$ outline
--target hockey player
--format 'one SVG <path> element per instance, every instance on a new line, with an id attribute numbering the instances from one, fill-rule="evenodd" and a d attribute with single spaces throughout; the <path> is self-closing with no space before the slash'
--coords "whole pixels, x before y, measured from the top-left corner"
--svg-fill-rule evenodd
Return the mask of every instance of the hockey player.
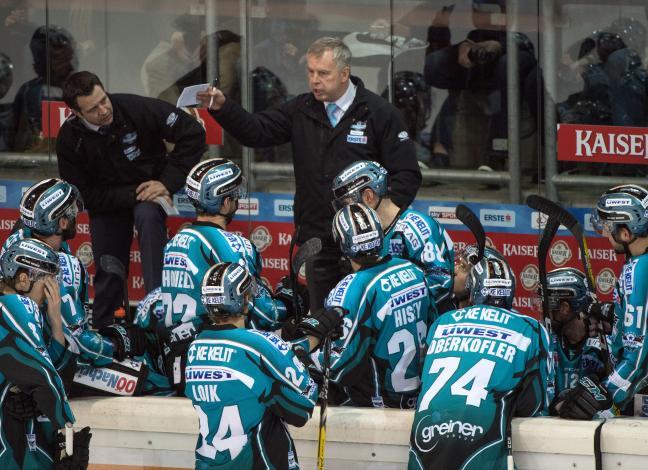
<path id="1" fill-rule="evenodd" d="M 478 259 L 479 251 L 477 245 L 467 245 L 455 255 L 453 285 L 453 303 L 455 308 L 461 308 L 470 305 L 470 293 L 466 283 L 470 269 L 480 260 Z M 483 257 L 489 259 L 498 259 L 508 264 L 504 257 L 496 249 L 489 247 L 484 247 Z"/>
<path id="2" fill-rule="evenodd" d="M 484 258 L 470 270 L 467 283 L 470 294 L 470 306 L 443 314 L 431 327 L 427 337 L 428 347 L 423 368 L 422 384 L 410 437 L 409 469 L 441 468 L 458 469 L 506 468 L 506 441 L 510 432 L 508 424 L 513 416 L 532 416 L 547 411 L 546 388 L 550 365 L 547 354 L 548 336 L 543 326 L 536 320 L 511 310 L 515 285 L 513 273 L 504 260 Z"/>
<path id="3" fill-rule="evenodd" d="M 63 428 L 66 422 L 73 423 L 74 417 L 67 401 L 67 396 L 56 366 L 65 352 L 65 341 L 61 317 L 59 289 L 56 278 L 59 268 L 58 255 L 45 244 L 32 238 L 26 238 L 15 243 L 0 256 L 3 294 L 0 298 L 0 398 L 1 402 L 0 419 L 0 466 L 3 470 L 34 469 L 51 469 L 57 462 L 57 468 L 86 468 L 88 460 L 89 427 L 76 435 L 73 455 L 62 462 L 56 439 L 58 429 Z M 47 332 L 39 309 L 46 300 Z"/>
<path id="4" fill-rule="evenodd" d="M 383 232 L 376 212 L 364 205 L 355 203 L 344 207 L 336 213 L 333 223 L 333 236 L 343 255 L 349 259 L 354 272 L 342 279 L 326 299 L 326 307 L 340 306 L 349 312 L 344 319 L 344 336 L 333 344 L 330 368 L 331 380 L 344 388 L 349 398 L 344 404 L 356 406 L 390 407 L 407 409 L 414 408 L 420 385 L 421 360 L 427 329 L 436 313 L 430 299 L 423 271 L 410 261 L 383 255 Z M 321 369 L 322 357 L 322 352 L 315 358 L 317 367 Z"/>
<path id="5" fill-rule="evenodd" d="M 297 357 L 305 357 L 309 351 L 298 349 L 296 355 L 289 345 L 273 333 L 245 328 L 246 320 L 256 281 L 247 268 L 236 263 L 225 262 L 214 265 L 207 271 L 201 284 L 202 300 L 211 321 L 192 343 L 189 349 L 186 371 L 186 396 L 190 397 L 199 417 L 200 433 L 196 447 L 196 469 L 299 469 L 295 447 L 285 424 L 302 427 L 310 417 L 317 398 L 317 386 Z M 318 312 L 298 325 L 298 330 L 307 337 L 310 349 L 316 347 L 319 342 L 339 328 L 342 316 L 334 309 Z"/>
<path id="6" fill-rule="evenodd" d="M 273 299 L 261 280 L 261 261 L 256 249 L 248 239 L 225 230 L 238 208 L 238 199 L 245 196 L 245 180 L 239 167 L 231 161 L 217 158 L 201 162 L 191 169 L 187 178 L 186 191 L 188 197 L 196 209 L 198 219 L 189 226 L 179 231 L 165 246 L 161 296 L 163 307 L 163 322 L 170 332 L 170 353 L 167 359 L 167 371 L 170 375 L 170 379 L 180 393 L 184 388 L 182 382 L 185 354 L 190 342 L 206 320 L 207 311 L 200 301 L 200 284 L 207 269 L 218 262 L 231 262 L 245 265 L 256 280 L 258 288 L 246 320 L 249 326 L 270 331 L 278 329 L 287 315 L 286 307 L 293 303 Z"/>
<path id="7" fill-rule="evenodd" d="M 630 404 L 634 394 L 648 382 L 648 345 L 645 341 L 648 326 L 645 309 L 648 290 L 648 190 L 636 185 L 622 185 L 610 189 L 600 197 L 594 210 L 592 222 L 598 232 L 607 237 L 615 252 L 626 255 L 626 261 L 618 278 L 614 292 L 615 305 L 610 350 L 614 367 L 613 371 L 599 383 L 595 377 L 583 377 L 570 393 L 562 396 L 556 407 L 561 417 L 577 419 L 589 419 L 596 415 L 605 416 L 617 414 Z"/>
<path id="8" fill-rule="evenodd" d="M 576 386 L 581 377 L 591 376 L 604 377 L 605 359 L 601 350 L 599 338 L 589 338 L 589 327 L 583 314 L 587 311 L 592 299 L 587 290 L 585 276 L 582 272 L 574 268 L 567 267 L 553 270 L 547 274 L 547 285 L 551 323 L 550 341 L 555 373 L 555 390 L 556 396 L 565 390 L 570 389 Z"/>
<path id="9" fill-rule="evenodd" d="M 350 164 L 337 175 L 333 182 L 333 205 L 337 210 L 349 203 L 363 203 L 376 211 L 383 229 L 385 239 L 384 244 L 385 248 L 392 256 L 409 260 L 423 269 L 427 278 L 431 297 L 440 313 L 452 308 L 451 300 L 454 259 L 454 251 L 453 242 L 445 230 L 435 219 L 409 208 L 401 208 L 392 201 L 389 195 L 389 183 L 387 171 L 379 164 L 373 161 L 364 160 Z"/>
<path id="10" fill-rule="evenodd" d="M 139 394 L 143 387 L 147 369 L 138 360 L 126 359 L 143 353 L 143 333 L 130 325 L 113 325 L 102 328 L 98 333 L 89 329 L 86 316 L 88 305 L 88 274 L 84 266 L 70 251 L 67 242 L 76 236 L 76 217 L 83 209 L 83 202 L 76 187 L 60 179 L 50 178 L 32 185 L 24 194 L 20 203 L 20 222 L 3 246 L 3 250 L 16 241 L 28 237 L 33 237 L 42 241 L 58 253 L 60 266 L 61 311 L 64 326 L 70 333 L 71 340 L 69 347 L 80 367 L 75 374 L 71 394 Z M 117 382 L 94 379 L 103 376 L 102 372 L 112 375 L 127 376 L 130 393 L 116 388 Z M 67 364 L 73 369 L 75 364 Z M 104 369 L 97 372 L 97 367 Z"/>

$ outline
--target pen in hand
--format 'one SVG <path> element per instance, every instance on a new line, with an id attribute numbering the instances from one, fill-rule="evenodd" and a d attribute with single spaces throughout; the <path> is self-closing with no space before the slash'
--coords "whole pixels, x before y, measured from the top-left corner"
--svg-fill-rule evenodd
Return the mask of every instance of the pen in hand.
<path id="1" fill-rule="evenodd" d="M 219 79 L 217 78 L 216 77 L 213 81 L 212 85 L 215 89 L 217 87 L 219 83 Z M 208 108 L 210 110 L 212 106 L 214 98 L 214 95 L 211 95 Z"/>

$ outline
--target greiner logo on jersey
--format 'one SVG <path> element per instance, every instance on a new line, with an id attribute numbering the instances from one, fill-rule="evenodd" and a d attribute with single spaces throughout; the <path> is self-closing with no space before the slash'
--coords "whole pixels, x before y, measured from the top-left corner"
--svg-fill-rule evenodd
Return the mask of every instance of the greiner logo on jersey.
<path id="1" fill-rule="evenodd" d="M 432 206 L 428 206 L 428 214 L 439 222 L 444 224 L 457 225 L 462 225 L 462 222 L 457 219 L 455 212 L 456 207 Z"/>
<path id="2" fill-rule="evenodd" d="M 415 443 L 418 449 L 422 452 L 430 452 L 439 444 L 439 438 L 448 438 L 471 442 L 480 437 L 484 434 L 484 427 L 467 422 L 451 420 L 439 423 L 434 423 L 431 415 L 424 415 L 417 424 L 415 430 Z"/>
<path id="3" fill-rule="evenodd" d="M 539 271 L 537 267 L 533 264 L 529 264 L 523 268 L 520 274 L 520 280 L 522 285 L 526 290 L 533 291 L 537 289 L 539 281 Z"/>
<path id="4" fill-rule="evenodd" d="M 484 226 L 507 227 L 515 227 L 515 212 L 510 210 L 484 209 L 480 209 L 480 220 Z"/>
<path id="5" fill-rule="evenodd" d="M 604 295 L 609 294 L 613 290 L 615 285 L 616 277 L 612 269 L 608 268 L 603 268 L 599 273 L 596 278 L 596 286 L 599 292 Z"/>
<path id="6" fill-rule="evenodd" d="M 294 204 L 293 200 L 285 199 L 276 199 L 274 202 L 274 215 L 281 217 L 293 217 L 294 213 L 293 212 L 293 208 Z"/>
<path id="7" fill-rule="evenodd" d="M 264 226 L 258 226 L 250 233 L 250 239 L 260 253 L 265 251 L 272 243 L 273 239 L 269 229 Z"/>
<path id="8" fill-rule="evenodd" d="M 567 243 L 563 240 L 559 240 L 554 243 L 550 249 L 550 258 L 555 266 L 560 267 L 566 264 L 570 260 L 572 256 L 572 252 Z"/>
<path id="9" fill-rule="evenodd" d="M 239 207 L 236 213 L 238 215 L 259 215 L 260 206 L 259 205 L 259 198 L 248 198 L 246 199 L 239 199 Z"/>

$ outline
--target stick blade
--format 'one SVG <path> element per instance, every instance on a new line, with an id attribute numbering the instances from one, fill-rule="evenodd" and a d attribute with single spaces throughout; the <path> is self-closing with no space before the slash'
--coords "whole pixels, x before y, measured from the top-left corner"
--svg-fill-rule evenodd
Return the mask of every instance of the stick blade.
<path id="1" fill-rule="evenodd" d="M 529 195 L 526 200 L 526 204 L 531 208 L 539 211 L 547 215 L 552 218 L 558 219 L 561 225 L 565 226 L 570 231 L 578 230 L 582 231 L 579 223 L 575 216 L 558 204 L 551 200 L 538 195 Z"/>
<path id="2" fill-rule="evenodd" d="M 322 241 L 318 238 L 314 237 L 309 239 L 303 244 L 302 244 L 292 260 L 292 265 L 293 271 L 297 276 L 302 266 L 308 259 L 317 254 L 321 251 L 322 247 Z"/>
<path id="3" fill-rule="evenodd" d="M 474 212 L 469 208 L 462 204 L 458 204 L 455 210 L 455 214 L 458 220 L 460 220 L 473 234 L 476 240 L 478 248 L 478 259 L 484 258 L 483 257 L 486 241 L 486 235 L 482 224 Z"/>
<path id="4" fill-rule="evenodd" d="M 123 264 L 119 259 L 112 255 L 105 254 L 100 257 L 99 262 L 101 269 L 107 273 L 112 274 L 118 277 L 122 280 L 126 278 L 126 270 Z"/>

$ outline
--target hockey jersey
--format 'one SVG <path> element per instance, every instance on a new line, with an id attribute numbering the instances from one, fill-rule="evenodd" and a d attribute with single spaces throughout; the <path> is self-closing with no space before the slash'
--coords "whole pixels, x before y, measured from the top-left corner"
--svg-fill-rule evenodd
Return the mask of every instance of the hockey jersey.
<path id="1" fill-rule="evenodd" d="M 232 325 L 207 326 L 191 344 L 187 354 L 185 395 L 191 399 L 199 418 L 199 435 L 196 447 L 196 469 L 218 468 L 229 469 L 299 469 L 296 452 L 286 425 L 303 426 L 311 416 L 318 393 L 317 386 L 286 342 L 270 332 L 237 328 Z"/>
<path id="2" fill-rule="evenodd" d="M 409 469 L 439 468 L 460 469 L 506 468 L 506 441 L 510 419 L 514 416 L 530 416 L 546 413 L 548 406 L 546 392 L 548 376 L 551 372 L 551 362 L 548 353 L 549 339 L 545 328 L 535 319 L 504 309 L 483 305 L 478 305 L 444 313 L 431 327 L 427 337 L 427 350 L 423 369 L 422 384 L 410 438 Z"/>
<path id="3" fill-rule="evenodd" d="M 433 218 L 411 209 L 407 209 L 400 214 L 397 222 L 390 229 L 386 230 L 384 241 L 385 247 L 392 256 L 409 260 L 423 269 L 427 279 L 431 297 L 436 305 L 440 306 L 449 301 L 452 290 L 452 286 L 454 267 L 454 246 L 451 238 L 442 226 Z"/>
<path id="4" fill-rule="evenodd" d="M 250 326 L 267 330 L 277 330 L 286 315 L 286 308 L 281 301 L 272 299 L 269 291 L 261 281 L 261 262 L 255 247 L 244 237 L 225 230 L 215 224 L 207 222 L 196 222 L 178 232 L 167 244 L 164 251 L 161 297 L 164 317 L 163 321 L 166 326 L 176 328 L 185 324 L 194 331 L 198 330 L 207 312 L 201 301 L 201 284 L 203 276 L 210 266 L 220 262 L 230 262 L 243 264 L 257 280 L 258 289 L 250 307 Z"/>
<path id="5" fill-rule="evenodd" d="M 615 303 L 615 317 L 611 337 L 611 352 L 614 368 L 611 374 L 602 383 L 610 393 L 614 403 L 619 409 L 623 409 L 629 402 L 635 393 L 648 384 L 648 344 L 645 339 L 648 327 L 646 316 L 648 293 L 648 254 L 629 258 L 623 266 L 621 273 L 617 280 L 613 295 Z"/>
<path id="6" fill-rule="evenodd" d="M 386 256 L 378 264 L 363 268 L 347 276 L 331 291 L 326 300 L 326 307 L 340 306 L 349 311 L 343 320 L 344 336 L 333 343 L 330 367 L 330 376 L 332 380 L 343 386 L 350 399 L 349 405 L 364 406 L 406 408 L 414 407 L 419 388 L 423 346 L 428 328 L 437 312 L 431 304 L 425 277 L 422 270 L 409 261 Z M 312 358 L 320 369 L 324 355 L 321 351 Z"/>

